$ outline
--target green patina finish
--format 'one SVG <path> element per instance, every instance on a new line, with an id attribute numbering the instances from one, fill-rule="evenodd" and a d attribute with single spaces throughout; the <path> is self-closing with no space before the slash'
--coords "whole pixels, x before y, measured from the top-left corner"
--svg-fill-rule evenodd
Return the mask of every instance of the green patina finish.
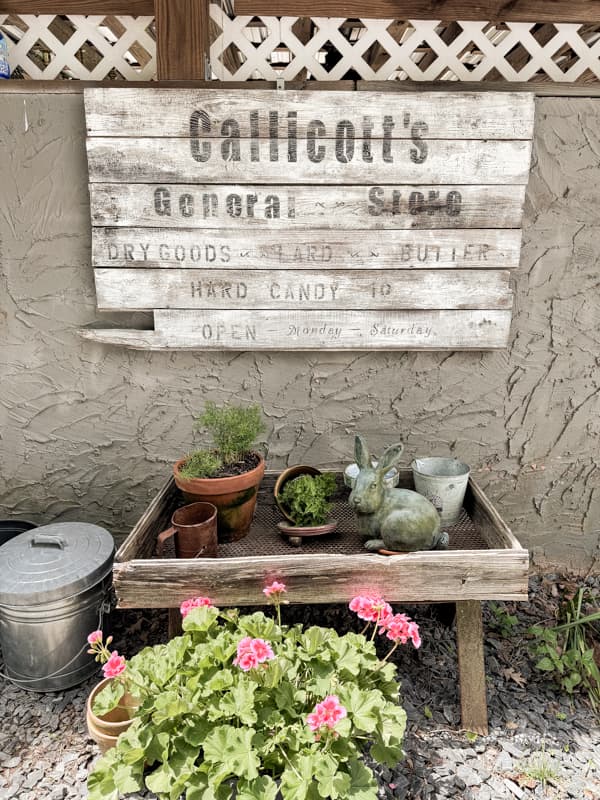
<path id="1" fill-rule="evenodd" d="M 386 449 L 377 467 L 373 467 L 366 442 L 360 435 L 355 437 L 355 458 L 360 470 L 348 500 L 356 514 L 359 533 L 365 538 L 365 548 L 372 551 L 384 549 L 402 552 L 448 548 L 448 534 L 440 531 L 440 518 L 438 512 L 429 500 L 416 492 L 404 489 L 389 488 L 384 485 L 384 477 L 387 471 L 398 462 L 403 450 L 402 443 L 392 445 Z"/>

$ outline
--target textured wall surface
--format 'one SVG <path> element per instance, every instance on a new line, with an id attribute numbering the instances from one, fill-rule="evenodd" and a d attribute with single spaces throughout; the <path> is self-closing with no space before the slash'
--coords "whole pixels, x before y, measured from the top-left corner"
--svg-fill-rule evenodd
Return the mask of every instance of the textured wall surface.
<path id="1" fill-rule="evenodd" d="M 359 353 L 259 354 L 147 353 L 91 344 L 78 337 L 79 327 L 121 319 L 96 313 L 90 254 L 90 229 L 82 95 L 77 94 L 0 94 L 0 512 L 41 522 L 76 519 L 99 522 L 118 535 L 127 532 L 170 471 L 170 463 L 190 448 L 192 416 L 207 398 L 222 402 L 240 398 L 261 402 L 268 423 L 269 467 L 304 462 L 327 466 L 350 460 L 355 430 L 365 432 L 374 453 L 402 437 L 407 465 L 414 455 L 452 453 L 469 462 L 510 527 L 531 550 L 536 563 L 583 569 L 599 563 L 600 493 L 600 271 L 597 264 L 600 247 L 600 100 L 538 99 L 535 150 L 525 214 L 522 266 L 515 278 L 516 299 L 511 349 L 493 353 Z M 138 326 L 143 316 L 128 315 L 121 324 Z"/>

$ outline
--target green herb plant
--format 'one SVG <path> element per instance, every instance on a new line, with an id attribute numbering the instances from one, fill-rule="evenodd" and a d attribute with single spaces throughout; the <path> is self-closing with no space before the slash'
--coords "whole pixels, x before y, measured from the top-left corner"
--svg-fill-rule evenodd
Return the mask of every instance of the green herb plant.
<path id="1" fill-rule="evenodd" d="M 532 653 L 537 660 L 535 666 L 540 671 L 548 673 L 564 691 L 571 695 L 576 691 L 585 691 L 595 712 L 600 712 L 600 671 L 595 661 L 593 639 L 600 640 L 600 611 L 588 614 L 581 613 L 587 591 L 581 587 L 574 597 L 565 603 L 561 612 L 561 617 L 565 622 L 554 627 L 533 626 L 528 632 L 535 637 L 531 645 Z"/>
<path id="2" fill-rule="evenodd" d="M 406 715 L 400 704 L 394 664 L 378 658 L 374 642 L 354 632 L 341 635 L 331 628 L 280 625 L 262 612 L 242 616 L 237 609 L 222 612 L 213 606 L 205 605 L 189 609 L 183 620 L 183 634 L 163 644 L 145 648 L 127 662 L 130 685 L 137 687 L 140 703 L 131 726 L 119 738 L 116 745 L 97 761 L 88 779 L 89 800 L 112 800 L 147 788 L 162 800 L 231 800 L 322 800 L 378 800 L 378 789 L 372 770 L 362 761 L 365 754 L 392 767 L 401 759 Z M 313 721 L 324 698 L 332 702 L 337 715 L 331 725 Z M 259 643 L 258 659 L 248 648 Z"/>
<path id="3" fill-rule="evenodd" d="M 255 441 L 265 428 L 259 405 L 243 406 L 234 405 L 219 407 L 213 401 L 208 401 L 202 414 L 195 417 L 195 430 L 208 432 L 214 447 L 207 449 L 199 449 L 189 455 L 180 470 L 180 475 L 185 479 L 200 478 L 209 478 L 215 476 L 220 469 L 243 461 L 250 452 Z"/>
<path id="4" fill-rule="evenodd" d="M 325 523 L 332 508 L 332 504 L 328 501 L 336 489 L 336 479 L 332 473 L 325 473 L 318 475 L 302 475 L 286 482 L 279 496 L 279 501 L 293 520 L 295 525 L 309 527 L 321 525 Z"/>

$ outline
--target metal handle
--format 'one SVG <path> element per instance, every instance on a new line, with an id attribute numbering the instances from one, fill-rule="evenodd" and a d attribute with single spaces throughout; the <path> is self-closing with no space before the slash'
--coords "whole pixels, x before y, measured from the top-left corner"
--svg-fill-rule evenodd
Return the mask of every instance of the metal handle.
<path id="1" fill-rule="evenodd" d="M 29 541 L 30 547 L 39 546 L 55 546 L 63 550 L 66 543 L 64 539 L 59 536 L 48 534 L 34 534 Z"/>

